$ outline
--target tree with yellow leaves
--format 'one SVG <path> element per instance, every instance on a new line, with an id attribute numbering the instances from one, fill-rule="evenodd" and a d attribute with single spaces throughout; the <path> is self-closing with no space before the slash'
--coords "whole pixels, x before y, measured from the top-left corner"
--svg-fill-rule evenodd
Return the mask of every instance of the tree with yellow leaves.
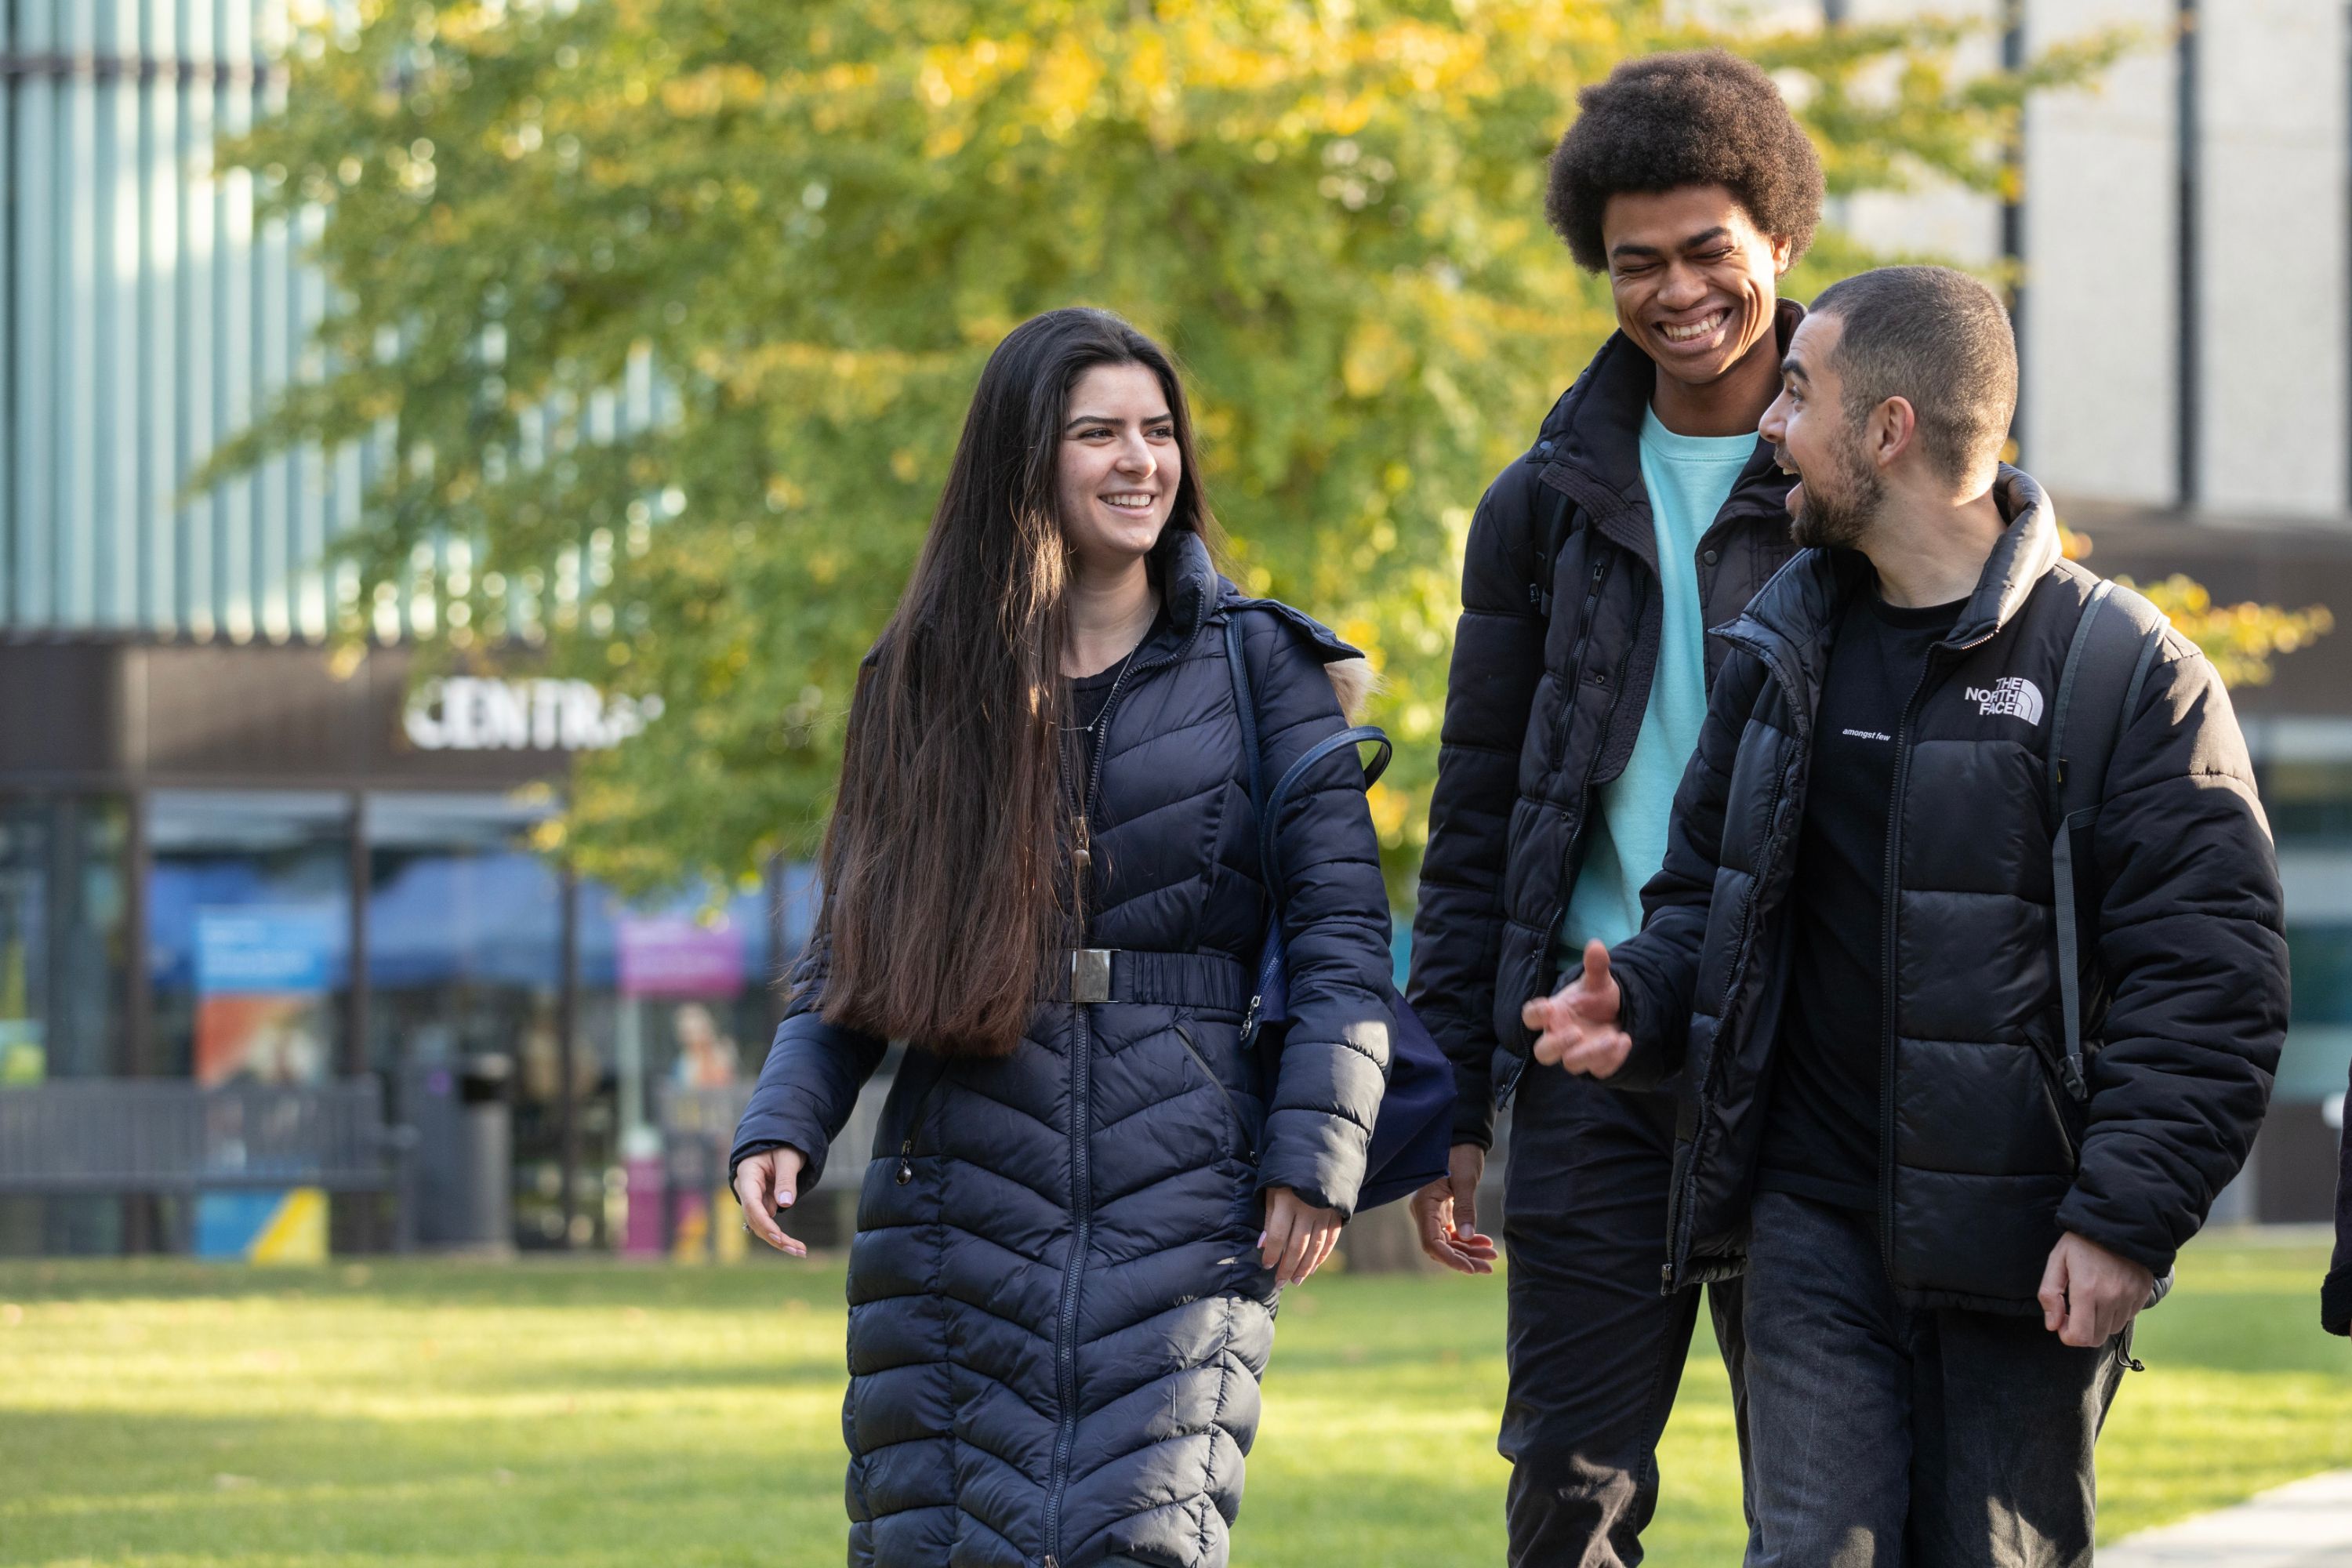
<path id="1" fill-rule="evenodd" d="M 554 668 L 662 700 L 667 716 L 624 749 L 582 761 L 564 831 L 583 867 L 626 885 L 740 877 L 772 854 L 805 852 L 821 826 L 855 668 L 907 578 L 982 358 L 1022 318 L 1069 302 L 1112 307 L 1176 348 L 1193 380 L 1209 481 L 1245 587 L 1313 607 L 1382 666 L 1399 762 L 1374 810 L 1402 879 L 1416 858 L 1470 503 L 1612 324 L 1604 286 L 1576 272 L 1541 218 L 1542 166 L 1582 87 L 1631 54 L 1714 40 L 1654 0 L 374 0 L 355 21 L 305 31 L 290 62 L 287 112 L 232 150 L 278 208 L 322 207 L 320 258 L 338 293 L 320 338 L 326 374 L 291 392 L 222 464 L 297 442 L 369 443 L 383 456 L 352 552 L 364 579 L 352 635 L 394 608 L 446 658 L 498 658 L 524 638 Z M 1965 79 L 1953 62 L 1965 28 L 1933 22 L 1743 35 L 1725 41 L 1778 73 L 1821 146 L 1833 193 L 1891 187 L 1928 174 L 1992 189 L 2001 134 L 2032 88 L 2084 76 L 2111 50 L 2096 40 L 2014 72 Z M 1791 293 L 1867 262 L 1828 233 Z"/>

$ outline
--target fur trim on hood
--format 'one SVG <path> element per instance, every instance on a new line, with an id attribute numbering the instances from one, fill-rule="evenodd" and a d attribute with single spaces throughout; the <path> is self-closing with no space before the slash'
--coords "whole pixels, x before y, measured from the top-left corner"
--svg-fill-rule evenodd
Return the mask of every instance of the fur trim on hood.
<path id="1" fill-rule="evenodd" d="M 1323 667 L 1336 692 L 1344 716 L 1350 724 L 1359 723 L 1370 699 L 1380 691 L 1382 683 L 1366 658 L 1355 657 L 1330 661 Z"/>

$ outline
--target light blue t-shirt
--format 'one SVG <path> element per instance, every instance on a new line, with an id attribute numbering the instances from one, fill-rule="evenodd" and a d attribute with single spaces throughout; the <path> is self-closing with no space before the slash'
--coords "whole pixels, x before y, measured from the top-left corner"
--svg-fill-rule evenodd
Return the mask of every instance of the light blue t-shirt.
<path id="1" fill-rule="evenodd" d="M 1641 470 L 1652 508 L 1663 598 L 1661 641 L 1646 710 L 1627 765 L 1618 777 L 1601 788 L 1589 828 L 1582 868 L 1562 921 L 1562 962 L 1570 962 L 1594 936 L 1612 945 L 1637 931 L 1641 923 L 1640 890 L 1663 864 L 1674 795 L 1696 742 L 1706 707 L 1703 620 L 1695 558 L 1699 540 L 1714 521 L 1758 444 L 1754 435 L 1717 437 L 1677 435 L 1645 408 L 1640 440 Z"/>

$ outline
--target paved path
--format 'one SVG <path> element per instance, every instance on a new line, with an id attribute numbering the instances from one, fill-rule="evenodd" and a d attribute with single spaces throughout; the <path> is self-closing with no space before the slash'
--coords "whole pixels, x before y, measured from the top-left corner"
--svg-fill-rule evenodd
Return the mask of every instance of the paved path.
<path id="1" fill-rule="evenodd" d="M 2144 1533 L 2097 1553 L 2097 1568 L 2352 1568 L 2352 1469 L 2313 1476 L 2260 1495 L 2242 1505 Z"/>

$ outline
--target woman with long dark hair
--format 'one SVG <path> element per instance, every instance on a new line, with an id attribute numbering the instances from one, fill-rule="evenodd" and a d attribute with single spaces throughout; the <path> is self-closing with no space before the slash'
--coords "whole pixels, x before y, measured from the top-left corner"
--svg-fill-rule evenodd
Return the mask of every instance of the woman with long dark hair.
<path id="1" fill-rule="evenodd" d="M 1073 1568 L 1108 1563 L 1183 1568 L 1226 1563 L 1279 1290 L 1321 1263 L 1355 1202 L 1388 1063 L 1389 919 L 1360 766 L 1347 748 L 1312 764 L 1276 814 L 1276 889 L 1261 860 L 1243 702 L 1271 778 L 1346 725 L 1341 691 L 1360 692 L 1365 668 L 1355 650 L 1286 605 L 1244 597 L 1218 574 L 1183 393 L 1167 354 L 1114 315 L 1066 309 L 1026 321 L 990 358 L 913 579 L 860 674 L 824 858 L 823 909 L 732 1154 L 749 1228 L 784 1252 L 804 1251 L 777 1223 L 813 1183 L 888 1040 L 908 1041 L 865 1173 L 849 1275 L 849 1561 L 879 1568 Z M 1276 891 L 1287 948 L 1288 1020 L 1275 1060 L 1244 1048 L 1244 1015 Z M 1227 626 L 1239 627 L 1246 687 L 1228 659 Z"/>

